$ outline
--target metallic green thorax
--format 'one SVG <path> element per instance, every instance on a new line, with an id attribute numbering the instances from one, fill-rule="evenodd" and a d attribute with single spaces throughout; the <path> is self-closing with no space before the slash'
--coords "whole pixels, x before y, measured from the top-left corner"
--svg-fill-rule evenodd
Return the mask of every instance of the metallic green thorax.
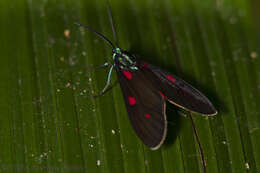
<path id="1" fill-rule="evenodd" d="M 122 51 L 120 48 L 115 48 L 114 50 L 113 48 L 113 52 L 112 56 L 114 61 L 118 61 L 118 64 L 121 69 L 128 70 L 138 70 L 138 66 L 137 68 L 136 63 L 130 56 L 123 52 Z"/>

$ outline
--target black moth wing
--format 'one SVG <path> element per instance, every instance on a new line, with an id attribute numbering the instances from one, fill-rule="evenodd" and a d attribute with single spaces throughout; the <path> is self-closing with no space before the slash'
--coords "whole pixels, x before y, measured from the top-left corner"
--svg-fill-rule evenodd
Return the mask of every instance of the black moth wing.
<path id="1" fill-rule="evenodd" d="M 206 115 L 214 115 L 218 113 L 212 104 L 209 100 L 207 100 L 209 99 L 196 89 L 186 82 L 174 75 L 153 65 L 149 64 L 147 64 L 147 68 L 148 66 L 154 74 L 159 78 L 160 82 L 161 91 L 165 96 L 169 102 L 177 106 L 187 110 L 193 112 Z"/>
<path id="2" fill-rule="evenodd" d="M 144 144 L 153 150 L 158 149 L 162 144 L 165 139 L 167 131 L 167 122 L 165 110 L 166 106 L 164 98 L 161 96 L 159 91 L 157 87 L 157 78 L 151 71 L 146 69 L 142 67 L 135 71 L 129 71 L 120 69 L 118 66 L 115 66 L 118 78 L 123 94 L 125 103 L 130 121 L 133 128 L 137 135 L 142 141 Z"/>

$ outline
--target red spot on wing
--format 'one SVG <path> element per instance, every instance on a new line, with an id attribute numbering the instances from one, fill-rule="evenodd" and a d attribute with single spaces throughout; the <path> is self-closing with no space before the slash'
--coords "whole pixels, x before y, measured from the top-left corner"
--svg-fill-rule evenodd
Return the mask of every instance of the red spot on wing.
<path id="1" fill-rule="evenodd" d="M 161 96 L 162 96 L 163 100 L 164 99 L 166 98 L 164 94 L 160 91 L 159 91 Z"/>
<path id="2" fill-rule="evenodd" d="M 133 97 L 129 96 L 128 99 L 130 107 L 131 106 L 135 105 L 136 104 L 136 100 L 135 97 Z"/>
<path id="3" fill-rule="evenodd" d="M 123 75 L 129 80 L 133 79 L 132 78 L 132 73 L 128 71 L 124 70 L 122 70 Z"/>
<path id="4" fill-rule="evenodd" d="M 151 119 L 151 115 L 149 114 L 145 114 L 145 118 L 149 119 L 150 117 Z"/>
<path id="5" fill-rule="evenodd" d="M 143 66 L 143 68 L 149 69 L 150 67 L 145 63 L 141 66 Z"/>
<path id="6" fill-rule="evenodd" d="M 184 91 L 183 95 L 186 96 L 187 95 Z"/>
<path id="7" fill-rule="evenodd" d="M 171 82 L 175 82 L 177 80 L 175 78 L 170 75 L 167 75 L 167 77 Z"/>

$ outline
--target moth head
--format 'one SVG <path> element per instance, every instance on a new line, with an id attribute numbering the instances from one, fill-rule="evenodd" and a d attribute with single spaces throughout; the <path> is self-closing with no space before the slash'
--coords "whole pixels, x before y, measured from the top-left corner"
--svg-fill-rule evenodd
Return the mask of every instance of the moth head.
<path id="1" fill-rule="evenodd" d="M 112 50 L 112 54 L 113 58 L 116 57 L 120 56 L 124 53 L 123 52 L 119 47 L 117 47 Z"/>

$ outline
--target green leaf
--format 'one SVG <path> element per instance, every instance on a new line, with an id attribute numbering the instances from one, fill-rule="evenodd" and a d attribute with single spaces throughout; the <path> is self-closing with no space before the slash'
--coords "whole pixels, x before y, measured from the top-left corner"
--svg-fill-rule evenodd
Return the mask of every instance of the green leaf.
<path id="1" fill-rule="evenodd" d="M 152 151 L 142 144 L 134 132 L 128 119 L 121 90 L 113 73 L 112 78 L 114 85 L 104 96 L 94 99 L 94 95 L 104 88 L 107 77 L 108 69 L 89 70 L 88 67 L 102 64 L 112 60 L 110 47 L 93 33 L 84 30 L 73 23 L 78 22 L 88 25 L 105 35 L 112 40 L 113 36 L 106 8 L 107 1 L 100 1 L 16 0 L 12 1 L 2 0 L 0 4 L 0 35 L 1 41 L 0 98 L 0 173 L 23 172 L 31 173 L 50 172 L 65 173 L 69 172 L 138 173 L 163 173 L 203 172 L 198 145 L 195 139 L 190 120 L 174 106 L 167 104 L 167 116 L 169 123 L 168 134 L 164 145 L 158 151 Z M 220 1 L 178 0 L 174 1 L 168 0 L 158 1 L 146 0 L 114 1 L 110 0 L 110 4 L 114 19 L 120 47 L 136 54 L 141 58 L 165 69 L 179 76 L 197 88 L 209 98 L 218 110 L 218 115 L 211 117 L 207 117 L 195 114 L 193 115 L 204 153 L 208 172 L 213 173 L 260 172 L 260 75 L 259 70 L 260 66 L 259 4 L 244 0 Z"/>

